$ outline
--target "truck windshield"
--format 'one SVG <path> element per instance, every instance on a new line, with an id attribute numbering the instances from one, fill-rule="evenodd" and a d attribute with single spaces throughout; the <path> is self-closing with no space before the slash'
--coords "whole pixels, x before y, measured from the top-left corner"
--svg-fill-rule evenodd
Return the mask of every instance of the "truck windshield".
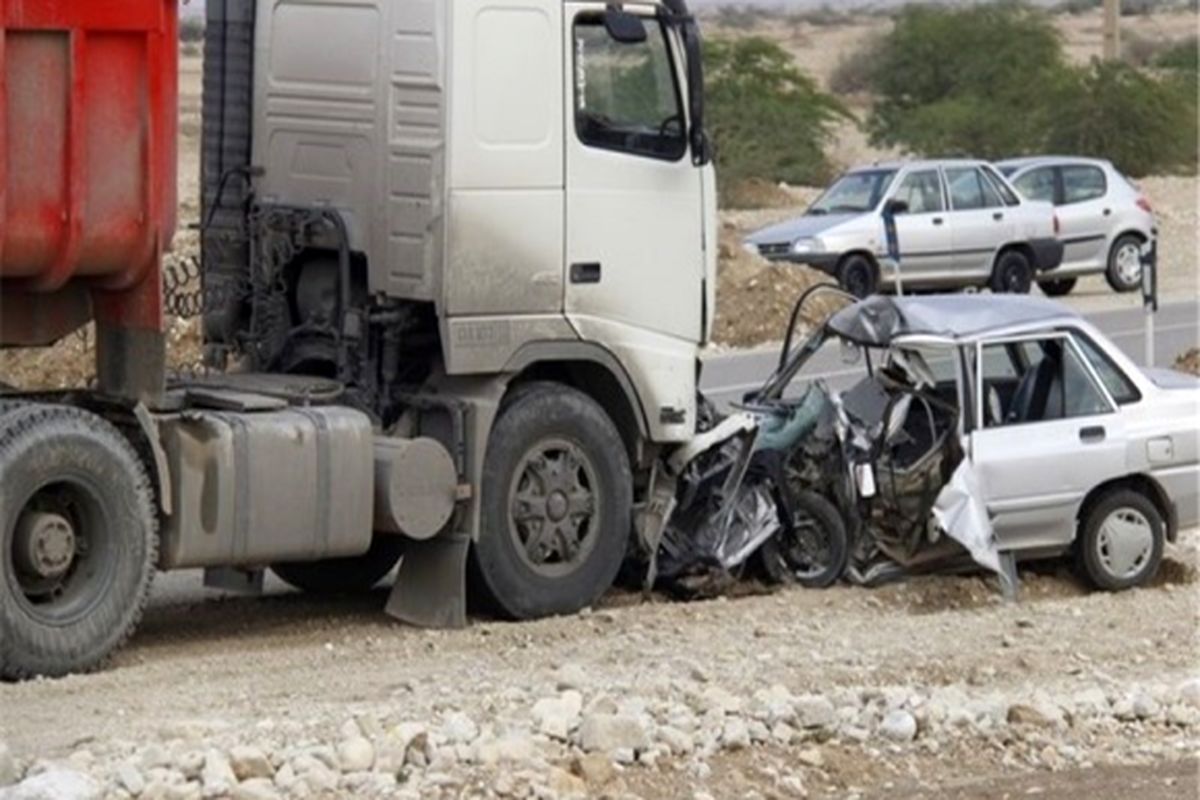
<path id="1" fill-rule="evenodd" d="M 876 208 L 886 193 L 896 174 L 896 170 L 865 170 L 844 174 L 814 203 L 807 213 L 811 215 L 818 215 L 868 212 Z"/>

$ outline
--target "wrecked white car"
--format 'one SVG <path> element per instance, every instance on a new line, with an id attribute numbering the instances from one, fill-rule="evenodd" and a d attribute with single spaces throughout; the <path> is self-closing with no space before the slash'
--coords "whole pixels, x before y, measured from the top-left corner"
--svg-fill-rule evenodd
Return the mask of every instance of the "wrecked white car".
<path id="1" fill-rule="evenodd" d="M 1166 541 L 1199 519 L 1200 380 L 1180 373 L 1139 369 L 1090 324 L 1065 307 L 1039 298 L 955 295 L 901 298 L 878 296 L 844 306 L 795 349 L 789 329 L 778 371 L 737 412 L 719 422 L 657 478 L 650 522 L 641 526 L 645 545 L 653 546 L 652 575 L 692 590 L 718 573 L 731 575 L 756 562 L 767 577 L 824 586 L 843 575 L 864 584 L 915 572 L 979 564 L 998 574 L 1006 591 L 1015 591 L 1015 561 L 1073 554 L 1083 576 L 1095 587 L 1114 590 L 1145 584 L 1155 576 Z M 817 351 L 832 345 L 861 376 L 842 392 L 804 377 L 803 368 Z"/>

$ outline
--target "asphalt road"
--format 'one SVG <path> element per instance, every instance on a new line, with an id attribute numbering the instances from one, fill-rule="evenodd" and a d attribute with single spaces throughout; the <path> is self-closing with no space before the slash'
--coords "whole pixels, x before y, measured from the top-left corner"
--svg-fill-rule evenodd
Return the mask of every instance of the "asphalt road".
<path id="1" fill-rule="evenodd" d="M 705 362 L 701 389 L 714 401 L 723 406 L 738 400 L 747 392 L 758 388 L 778 364 L 779 346 L 773 346 L 749 351 L 732 351 L 709 357 Z M 1181 352 L 1200 345 L 1200 301 L 1192 299 L 1163 303 L 1154 318 L 1155 344 L 1155 366 L 1170 366 Z M 1145 313 L 1140 307 L 1110 309 L 1085 313 L 1085 317 L 1096 326 L 1139 365 L 1145 361 Z M 824 378 L 837 388 L 840 380 L 846 380 L 861 372 L 861 368 L 849 367 L 840 361 L 836 350 L 823 350 L 817 353 L 801 374 L 813 378 Z"/>

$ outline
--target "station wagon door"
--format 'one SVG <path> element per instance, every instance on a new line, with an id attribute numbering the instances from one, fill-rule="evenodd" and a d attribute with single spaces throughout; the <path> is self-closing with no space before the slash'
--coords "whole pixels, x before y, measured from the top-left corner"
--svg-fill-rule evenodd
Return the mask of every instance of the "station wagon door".
<path id="1" fill-rule="evenodd" d="M 1077 515 L 1084 496 L 1096 485 L 1124 473 L 1125 441 L 1123 422 L 1111 398 L 1069 336 L 1060 332 L 977 344 L 973 363 L 976 424 L 970 438 L 970 454 L 986 494 L 988 509 L 1002 550 L 1054 549 L 1069 545 L 1075 537 Z"/>

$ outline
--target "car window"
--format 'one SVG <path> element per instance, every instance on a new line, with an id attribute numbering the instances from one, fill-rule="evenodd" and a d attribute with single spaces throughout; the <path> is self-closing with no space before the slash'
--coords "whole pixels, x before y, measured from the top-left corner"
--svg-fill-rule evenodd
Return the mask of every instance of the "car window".
<path id="1" fill-rule="evenodd" d="M 575 48 L 575 114 L 577 135 L 586 145 L 644 156 L 673 160 L 681 158 L 686 150 L 685 126 L 679 90 L 675 82 L 665 31 L 662 24 L 651 19 L 644 20 L 647 32 L 646 40 L 634 43 L 618 42 L 610 36 L 600 16 L 589 14 L 578 18 L 574 26 Z"/>
<path id="2" fill-rule="evenodd" d="M 985 394 L 985 426 L 992 427 L 1019 425 L 1100 414 L 1110 410 L 1107 400 L 1066 338 L 1061 336 L 1022 341 L 1013 349 L 1003 343 L 985 345 L 982 349 L 981 375 Z M 1014 367 L 1018 374 L 1015 380 L 1008 373 Z"/>
<path id="3" fill-rule="evenodd" d="M 843 174 L 813 205 L 807 213 L 814 215 L 848 213 L 860 213 L 872 210 L 880 203 L 896 174 L 896 170 L 865 170 Z"/>
<path id="4" fill-rule="evenodd" d="M 1001 198 L 1004 204 L 1010 206 L 1019 205 L 1020 201 L 1015 193 L 993 168 L 986 166 L 982 169 L 988 183 Z"/>
<path id="5" fill-rule="evenodd" d="M 945 172 L 953 210 L 969 210 L 996 207 L 1004 204 L 995 190 L 984 179 L 982 174 L 977 168 L 947 168 Z"/>
<path id="6" fill-rule="evenodd" d="M 1107 183 L 1105 175 L 1102 169 L 1089 165 L 1070 165 L 1062 167 L 1063 199 L 1064 204 L 1084 202 L 1103 197 L 1107 191 Z"/>
<path id="7" fill-rule="evenodd" d="M 923 170 L 910 173 L 902 180 L 895 194 L 893 199 L 905 202 L 908 206 L 908 213 L 913 214 L 940 212 L 944 210 L 944 204 L 940 179 L 937 170 Z"/>
<path id="8" fill-rule="evenodd" d="M 1081 334 L 1072 334 L 1076 342 L 1115 402 L 1121 405 L 1136 402 L 1142 398 L 1138 389 L 1105 352 L 1088 337 Z"/>
<path id="9" fill-rule="evenodd" d="M 1055 179 L 1053 167 L 1041 167 L 1025 173 L 1015 180 L 1014 184 L 1018 191 L 1028 199 L 1038 201 L 1055 202 Z"/>

